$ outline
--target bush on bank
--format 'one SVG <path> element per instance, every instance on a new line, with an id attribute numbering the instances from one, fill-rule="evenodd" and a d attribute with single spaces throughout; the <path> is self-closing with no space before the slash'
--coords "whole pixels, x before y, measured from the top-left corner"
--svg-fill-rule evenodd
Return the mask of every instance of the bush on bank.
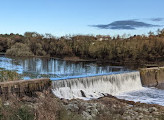
<path id="1" fill-rule="evenodd" d="M 3 82 L 12 81 L 18 80 L 22 77 L 15 71 L 3 70 L 0 70 L 0 82 Z"/>
<path id="2" fill-rule="evenodd" d="M 31 51 L 29 47 L 25 44 L 21 43 L 17 43 L 12 46 L 11 47 L 11 48 L 6 51 L 6 55 L 15 56 L 20 56 L 18 57 L 23 56 L 21 57 L 26 56 L 33 56 L 34 55 Z"/>

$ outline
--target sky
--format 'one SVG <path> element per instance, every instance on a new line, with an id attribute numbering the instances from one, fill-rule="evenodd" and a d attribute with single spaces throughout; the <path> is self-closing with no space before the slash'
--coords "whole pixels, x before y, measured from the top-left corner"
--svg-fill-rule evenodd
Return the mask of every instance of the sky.
<path id="1" fill-rule="evenodd" d="M 164 0 L 3 0 L 1 2 L 0 13 L 1 17 L 0 18 L 0 34 L 9 33 L 15 33 L 24 34 L 24 32 L 37 32 L 41 34 L 48 33 L 57 36 L 82 34 L 86 34 L 95 35 L 100 34 L 105 35 L 109 35 L 113 36 L 119 34 L 121 35 L 125 33 L 133 35 L 136 34 L 145 34 L 151 31 L 155 31 L 159 28 L 160 29 L 164 28 Z"/>

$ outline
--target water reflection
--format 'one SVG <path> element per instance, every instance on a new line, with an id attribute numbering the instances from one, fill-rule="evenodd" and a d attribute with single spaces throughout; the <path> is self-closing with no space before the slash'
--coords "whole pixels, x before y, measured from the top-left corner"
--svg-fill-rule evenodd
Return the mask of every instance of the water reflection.
<path id="1" fill-rule="evenodd" d="M 2 56 L 0 58 L 0 68 L 3 68 L 7 70 L 15 70 L 19 73 L 23 75 L 25 79 L 32 78 L 51 77 L 62 77 L 80 75 L 99 74 L 103 73 L 107 73 L 115 71 L 124 71 L 128 70 L 122 67 L 110 66 L 99 66 L 93 63 L 79 62 L 73 62 L 61 60 L 58 60 L 50 58 L 49 59 L 43 58 L 9 58 Z"/>

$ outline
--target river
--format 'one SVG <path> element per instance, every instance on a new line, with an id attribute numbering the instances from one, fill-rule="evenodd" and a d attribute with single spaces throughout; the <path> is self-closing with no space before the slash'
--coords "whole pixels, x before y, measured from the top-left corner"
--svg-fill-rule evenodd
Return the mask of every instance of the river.
<path id="1" fill-rule="evenodd" d="M 95 64 L 97 63 L 89 62 L 74 62 L 56 59 L 50 58 L 38 58 L 34 57 L 26 58 L 11 58 L 3 56 L 0 56 L 0 68 L 2 68 L 6 70 L 11 70 L 15 71 L 23 76 L 23 79 L 42 78 L 46 77 L 47 78 L 58 78 L 71 76 L 88 75 L 95 74 L 99 74 L 115 72 L 121 71 L 120 72 L 126 71 L 130 70 L 126 68 L 121 66 L 102 66 Z"/>
<path id="2" fill-rule="evenodd" d="M 107 66 L 97 65 L 96 63 L 90 62 L 74 62 L 61 60 L 50 58 L 35 58 L 37 57 L 29 58 L 11 58 L 3 56 L 0 56 L 0 68 L 7 70 L 17 71 L 16 72 L 22 75 L 22 79 L 26 79 L 26 80 L 34 78 L 45 78 L 43 77 L 50 78 L 58 78 L 74 76 L 91 75 L 98 74 L 102 74 L 118 72 L 123 73 L 131 70 L 125 67 L 119 66 Z M 143 87 L 140 83 L 140 79 L 137 79 L 137 84 L 139 89 L 131 91 L 125 92 L 121 92 L 115 96 L 122 99 L 131 100 L 136 102 L 140 102 L 144 103 L 164 105 L 164 90 L 160 90 L 155 88 L 149 88 Z M 121 76 L 120 78 L 120 82 L 122 86 L 121 88 L 127 89 L 128 86 L 121 83 Z M 89 88 L 89 90 L 93 90 L 93 88 Z M 105 82 L 103 86 L 107 85 Z M 99 87 L 102 84 L 98 84 Z M 133 85 L 133 83 L 130 84 Z M 133 88 L 132 85 L 131 88 Z M 108 90 L 108 89 L 109 88 L 105 89 Z M 119 86 L 118 89 L 119 91 Z M 93 92 L 95 95 L 94 91 Z"/>

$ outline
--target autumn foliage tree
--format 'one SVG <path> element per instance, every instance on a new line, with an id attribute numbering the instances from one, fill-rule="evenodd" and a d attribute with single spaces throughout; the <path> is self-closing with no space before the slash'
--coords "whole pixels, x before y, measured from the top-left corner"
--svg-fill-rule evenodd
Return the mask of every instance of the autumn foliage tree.
<path id="1" fill-rule="evenodd" d="M 23 36 L 18 34 L 0 34 L 0 52 L 6 52 L 7 55 L 18 56 L 36 56 L 59 57 L 67 57 L 76 56 L 82 58 L 93 59 L 113 61 L 119 61 L 117 62 L 128 61 L 151 61 L 153 62 L 158 60 L 159 61 L 163 61 L 164 59 L 164 30 L 158 30 L 157 34 L 151 33 L 150 31 L 148 36 L 142 35 L 136 35 L 128 37 L 123 37 L 119 36 L 107 39 L 102 40 L 104 39 L 99 40 L 96 36 L 90 35 L 77 35 L 73 36 L 69 35 L 67 36 L 63 36 L 59 38 L 52 36 L 54 35 L 48 34 L 42 35 L 38 33 L 34 32 L 26 32 Z"/>

